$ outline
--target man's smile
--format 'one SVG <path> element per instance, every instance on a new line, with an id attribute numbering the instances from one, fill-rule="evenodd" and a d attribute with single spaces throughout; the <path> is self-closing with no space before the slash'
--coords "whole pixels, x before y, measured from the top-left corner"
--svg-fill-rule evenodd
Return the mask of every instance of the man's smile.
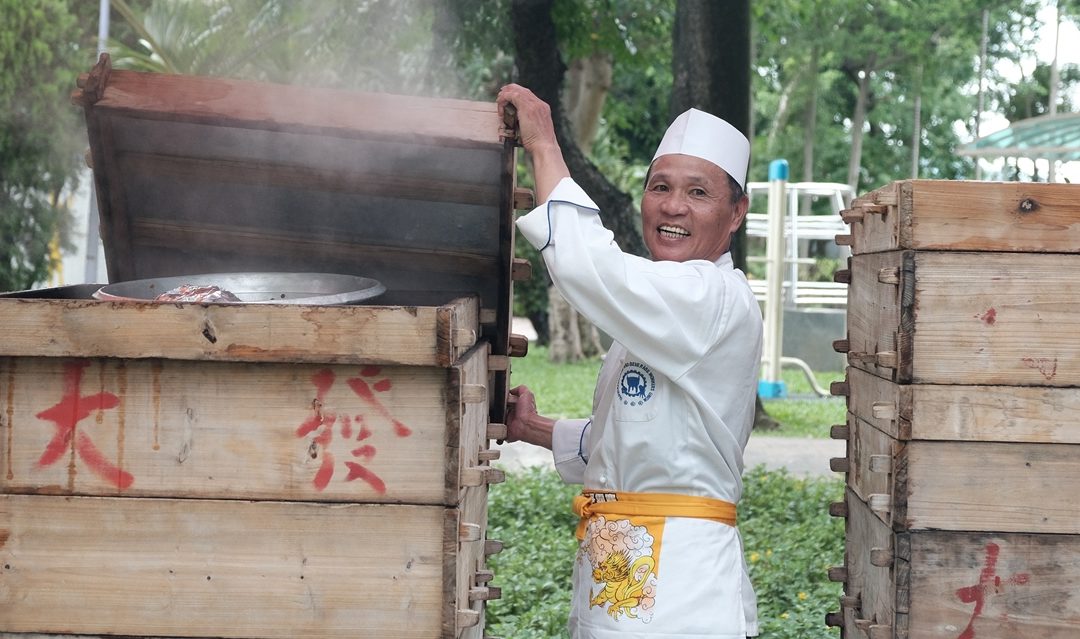
<path id="1" fill-rule="evenodd" d="M 658 228 L 659 233 L 662 237 L 674 239 L 690 236 L 690 232 L 680 227 L 668 225 L 660 225 Z"/>

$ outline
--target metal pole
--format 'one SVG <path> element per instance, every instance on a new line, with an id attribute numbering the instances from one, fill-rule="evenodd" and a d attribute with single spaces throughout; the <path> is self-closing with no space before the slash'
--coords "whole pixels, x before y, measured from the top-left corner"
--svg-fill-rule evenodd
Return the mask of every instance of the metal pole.
<path id="1" fill-rule="evenodd" d="M 785 251 L 784 230 L 787 204 L 786 187 L 789 172 L 787 160 L 778 159 L 771 162 L 768 171 L 769 183 L 768 206 L 767 273 L 766 277 L 767 283 L 764 326 L 764 379 L 759 381 L 758 392 L 763 399 L 786 397 L 786 387 L 781 379 L 782 355 L 783 308 L 781 302 Z"/>
<path id="2" fill-rule="evenodd" d="M 1059 56 L 1061 13 L 1060 0 L 1055 3 L 1055 21 L 1054 44 L 1054 52 L 1051 67 L 1049 105 L 1049 114 L 1052 116 L 1056 115 L 1057 111 L 1059 75 Z M 1049 169 L 1048 172 L 1048 182 L 1055 182 L 1056 178 L 1056 160 L 1053 158 L 1048 158 Z"/>
<path id="3" fill-rule="evenodd" d="M 100 223 L 95 184 L 91 175 L 89 209 L 87 219 L 87 226 L 86 249 L 83 277 L 83 283 L 93 283 L 97 281 L 98 263 L 98 249 L 100 242 Z M 99 7 L 98 49 L 97 57 L 107 50 L 110 15 L 110 0 L 100 0 Z"/>

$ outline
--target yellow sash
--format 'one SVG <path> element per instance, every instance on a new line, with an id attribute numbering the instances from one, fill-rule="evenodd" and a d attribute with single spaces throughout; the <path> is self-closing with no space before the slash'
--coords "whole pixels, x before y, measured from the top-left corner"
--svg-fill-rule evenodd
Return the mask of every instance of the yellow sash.
<path id="1" fill-rule="evenodd" d="M 723 500 L 678 494 L 652 493 L 614 492 L 585 490 L 581 494 L 573 498 L 573 511 L 581 518 L 577 527 L 576 535 L 579 540 L 583 540 L 589 519 L 594 515 L 613 515 L 627 518 L 633 516 L 660 517 L 690 517 L 711 520 L 732 526 L 736 526 L 736 504 Z"/>

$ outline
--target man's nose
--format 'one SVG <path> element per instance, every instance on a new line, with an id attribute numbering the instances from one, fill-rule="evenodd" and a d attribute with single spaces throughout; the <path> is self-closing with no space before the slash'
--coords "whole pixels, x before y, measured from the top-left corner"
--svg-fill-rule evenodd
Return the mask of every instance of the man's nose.
<path id="1" fill-rule="evenodd" d="M 689 211 L 688 201 L 685 195 L 675 192 L 671 192 L 664 200 L 662 204 L 662 210 L 665 214 L 675 216 L 680 215 L 684 215 Z"/>

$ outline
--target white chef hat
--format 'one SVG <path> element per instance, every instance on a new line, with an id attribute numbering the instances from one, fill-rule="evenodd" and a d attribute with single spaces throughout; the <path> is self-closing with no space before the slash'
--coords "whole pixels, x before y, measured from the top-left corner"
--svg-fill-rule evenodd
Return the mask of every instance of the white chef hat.
<path id="1" fill-rule="evenodd" d="M 697 109 L 691 108 L 677 117 L 666 130 L 653 158 L 653 162 L 662 155 L 673 154 L 682 154 L 701 158 L 714 164 L 724 170 L 744 188 L 750 152 L 750 144 L 747 138 L 736 128 L 722 119 Z"/>

